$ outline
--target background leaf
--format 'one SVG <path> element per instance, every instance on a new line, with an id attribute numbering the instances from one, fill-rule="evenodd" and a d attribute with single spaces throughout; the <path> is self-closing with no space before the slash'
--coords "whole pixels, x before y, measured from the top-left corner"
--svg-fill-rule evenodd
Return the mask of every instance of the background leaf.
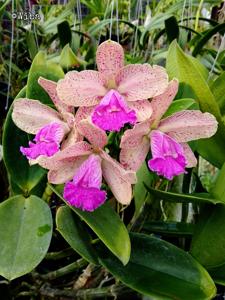
<path id="1" fill-rule="evenodd" d="M 30 196 L 29 198 L 25 198 L 22 196 L 15 196 L 3 202 L 0 206 L 0 245 L 1 243 L 0 252 L 0 275 L 10 280 L 14 279 L 32 271 L 41 261 L 47 252 L 50 242 L 52 234 L 52 221 L 51 212 L 47 204 L 39 198 L 35 196 Z"/>

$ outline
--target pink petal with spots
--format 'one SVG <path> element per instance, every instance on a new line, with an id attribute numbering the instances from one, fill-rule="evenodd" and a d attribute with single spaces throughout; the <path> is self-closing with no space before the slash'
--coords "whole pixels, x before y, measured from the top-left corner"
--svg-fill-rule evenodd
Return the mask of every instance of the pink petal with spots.
<path id="1" fill-rule="evenodd" d="M 102 181 L 101 158 L 97 155 L 92 154 L 86 161 L 85 160 L 75 174 L 73 181 L 66 184 L 64 190 L 64 198 L 72 205 L 83 210 L 92 211 L 98 207 L 105 202 L 106 198 L 106 192 L 100 190 Z"/>
<path id="2" fill-rule="evenodd" d="M 151 102 L 153 113 L 151 117 L 151 120 L 155 121 L 157 124 L 161 118 L 165 113 L 169 107 L 176 95 L 178 90 L 178 81 L 175 79 L 173 79 L 169 84 L 167 88 L 164 93 L 153 98 Z"/>
<path id="3" fill-rule="evenodd" d="M 92 212 L 104 203 L 106 199 L 106 192 L 100 190 L 96 188 L 77 186 L 73 184 L 75 183 L 70 182 L 65 185 L 63 196 L 64 198 L 70 205 L 82 210 Z"/>
<path id="4" fill-rule="evenodd" d="M 145 138 L 147 139 L 143 139 L 142 143 L 139 144 L 136 148 L 132 148 L 128 149 L 129 148 L 121 149 L 120 156 L 120 163 L 125 167 L 123 168 L 135 171 L 136 171 L 140 168 L 146 157 L 149 151 L 150 147 L 149 143 L 149 139 Z"/>
<path id="5" fill-rule="evenodd" d="M 91 106 L 89 107 L 79 107 L 75 115 L 75 121 L 77 125 L 81 120 L 88 118 L 90 115 L 91 117 L 91 115 L 93 111 L 96 106 Z"/>
<path id="6" fill-rule="evenodd" d="M 104 97 L 100 103 L 100 104 L 96 106 L 93 112 L 92 117 L 92 122 L 97 126 L 102 129 L 106 131 L 119 131 L 127 123 L 134 125 L 137 119 L 135 111 L 130 109 L 126 104 L 124 99 L 118 92 L 114 90 L 110 90 Z"/>
<path id="7" fill-rule="evenodd" d="M 102 168 L 103 176 L 108 185 L 111 190 L 117 201 L 123 204 L 129 204 L 132 198 L 132 188 L 131 184 L 136 182 L 136 177 L 135 172 L 130 171 L 126 171 L 119 163 L 114 160 L 108 155 L 106 153 L 102 153 L 101 156 L 103 158 L 102 163 Z"/>
<path id="8" fill-rule="evenodd" d="M 137 118 L 137 122 L 142 122 L 150 118 L 152 114 L 153 110 L 152 111 L 152 106 L 150 102 L 151 101 L 145 100 L 139 100 L 141 101 L 130 102 L 132 101 L 128 102 L 127 103 L 130 109 L 133 109 L 136 113 Z"/>
<path id="9" fill-rule="evenodd" d="M 96 55 L 96 59 L 98 70 L 105 75 L 107 79 L 113 79 L 117 73 L 124 65 L 124 52 L 122 47 L 119 43 L 109 40 L 100 44 L 98 47 Z"/>
<path id="10" fill-rule="evenodd" d="M 104 131 L 93 124 L 90 119 L 83 119 L 77 126 L 77 127 L 81 135 L 83 135 L 92 145 L 96 147 L 103 148 L 107 143 L 107 136 L 105 132 L 106 131 Z"/>
<path id="11" fill-rule="evenodd" d="M 201 111 L 193 110 L 185 110 L 174 114 L 161 121 L 159 125 L 158 129 L 166 133 L 177 141 L 180 142 L 187 142 L 192 140 L 196 140 L 202 138 L 208 138 L 216 133 L 218 124 L 215 118 L 212 114 L 208 113 L 202 113 Z"/>
<path id="12" fill-rule="evenodd" d="M 39 76 L 38 82 L 40 85 L 47 93 L 50 97 L 58 111 L 62 113 L 65 112 L 73 112 L 73 107 L 67 105 L 61 101 L 57 94 L 56 87 L 57 87 L 57 83 L 53 81 L 45 79 L 46 78 L 40 77 Z"/>
<path id="13" fill-rule="evenodd" d="M 75 162 L 77 158 L 84 156 L 90 155 L 92 152 L 92 148 L 89 143 L 82 141 L 84 142 L 78 142 L 72 146 L 66 148 L 57 153 L 52 157 L 47 159 L 42 159 L 44 158 L 40 157 L 38 163 L 44 168 L 54 170 L 58 170 L 64 167 L 65 164 L 67 164 Z"/>
<path id="14" fill-rule="evenodd" d="M 42 128 L 50 123 L 57 123 L 61 125 L 66 135 L 66 133 L 70 130 L 66 123 L 62 121 L 58 112 L 48 106 L 43 104 L 36 100 L 24 99 L 21 98 L 14 101 L 13 106 L 12 118 L 15 124 L 22 130 L 26 132 L 31 134 L 35 134 Z"/>
<path id="15" fill-rule="evenodd" d="M 83 140 L 83 136 L 79 133 L 75 125 L 70 132 L 67 137 L 63 142 L 61 146 L 61 150 L 65 149 L 66 148 L 74 145 L 75 143 L 80 142 Z"/>
<path id="16" fill-rule="evenodd" d="M 91 70 L 86 70 L 80 72 L 74 71 L 68 72 L 64 79 L 59 80 L 57 84 L 57 93 L 59 97 L 62 101 L 68 105 L 71 105 L 76 107 L 83 106 L 92 106 L 98 104 L 103 96 L 108 92 L 104 86 L 106 82 L 105 80 L 99 72 Z"/>
<path id="17" fill-rule="evenodd" d="M 149 168 L 153 171 L 160 175 L 161 175 L 170 180 L 172 180 L 174 176 L 181 175 L 179 174 L 185 173 L 185 168 L 187 164 L 184 152 L 183 147 L 173 139 L 167 135 L 157 130 L 153 130 L 151 133 L 151 143 L 152 159 L 148 161 Z"/>
<path id="18" fill-rule="evenodd" d="M 197 160 L 192 150 L 188 144 L 186 143 L 181 143 L 182 147 L 184 151 L 184 155 L 186 159 L 187 163 L 187 166 L 185 167 L 190 168 L 195 167 L 197 164 Z"/>
<path id="19" fill-rule="evenodd" d="M 29 159 L 33 160 L 42 155 L 45 156 L 50 157 L 54 155 L 55 153 L 59 151 L 59 145 L 64 135 L 63 129 L 61 128 L 60 124 L 54 123 L 52 123 L 42 128 L 36 135 L 34 139 L 35 143 L 31 142 L 29 142 L 29 146 L 28 148 L 22 147 L 20 147 L 20 151 Z"/>
<path id="20" fill-rule="evenodd" d="M 135 148 L 139 146 L 143 141 L 143 139 L 149 135 L 150 131 L 150 125 L 148 121 L 145 121 L 134 126 L 134 127 L 135 128 L 126 130 L 121 140 L 120 147 L 126 149 Z"/>
<path id="21" fill-rule="evenodd" d="M 127 101 L 145 100 L 152 97 L 162 94 L 168 86 L 168 76 L 164 68 L 157 66 L 152 67 L 148 64 L 136 64 L 132 65 L 128 65 L 120 70 L 116 77 L 116 81 L 118 88 L 119 93 L 123 95 Z"/>
<path id="22" fill-rule="evenodd" d="M 65 161 L 61 161 L 60 168 L 58 169 L 50 169 L 48 173 L 48 180 L 50 183 L 57 184 L 62 184 L 67 182 L 73 178 L 75 173 L 79 168 L 84 161 L 88 158 L 88 155 L 84 155 L 84 156 L 77 157 L 70 161 L 64 160 Z M 42 156 L 42 160 L 44 159 Z"/>

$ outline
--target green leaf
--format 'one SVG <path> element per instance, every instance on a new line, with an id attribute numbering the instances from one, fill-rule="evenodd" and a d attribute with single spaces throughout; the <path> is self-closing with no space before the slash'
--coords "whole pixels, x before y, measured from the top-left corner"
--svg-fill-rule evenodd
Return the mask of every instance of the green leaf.
<path id="1" fill-rule="evenodd" d="M 218 104 L 222 115 L 224 115 L 225 113 L 225 84 L 224 86 L 225 78 L 225 72 L 224 72 L 212 83 L 211 87 L 212 93 L 213 93 L 216 100 Z"/>
<path id="2" fill-rule="evenodd" d="M 218 267 L 213 268 L 209 268 L 208 271 L 213 279 L 215 283 L 216 282 L 218 284 L 225 286 L 225 264 L 222 265 Z"/>
<path id="3" fill-rule="evenodd" d="M 12 120 L 11 116 L 12 112 L 12 105 L 8 112 L 6 120 L 4 124 L 3 137 L 3 157 L 8 173 L 10 177 L 10 181 L 12 182 L 23 191 L 24 195 L 28 195 L 33 188 L 42 180 L 46 173 L 46 171 L 37 165 L 30 166 L 27 159 L 24 157 L 20 151 L 20 146 L 24 146 L 28 145 L 29 137 L 28 139 L 28 134 L 22 131 L 16 126 Z M 17 96 L 16 98 L 25 97 L 26 95 L 26 87 L 24 87 Z"/>
<path id="4" fill-rule="evenodd" d="M 174 39 L 178 39 L 179 35 L 179 27 L 177 22 L 176 17 L 173 16 L 165 20 L 165 29 L 167 36 L 168 42 L 171 43 Z"/>
<path id="5" fill-rule="evenodd" d="M 40 51 L 35 57 L 31 66 L 28 77 L 27 88 L 26 93 L 26 97 L 30 99 L 35 99 L 40 101 L 45 104 L 52 104 L 52 101 L 50 99 L 48 95 L 44 90 L 38 83 L 38 78 L 41 76 L 45 78 L 50 80 L 57 81 L 60 79 L 64 77 L 64 73 L 61 67 L 55 63 L 49 62 L 46 59 L 45 53 Z"/>
<path id="6" fill-rule="evenodd" d="M 200 194 L 182 194 L 170 192 L 159 190 L 154 189 L 145 185 L 145 186 L 149 193 L 155 197 L 160 200 L 164 200 L 169 202 L 184 203 L 212 203 L 214 204 L 221 203 L 225 204 L 225 198 L 224 201 L 221 199 L 216 199 L 211 196 L 209 195 L 211 194 L 207 194 L 206 193 L 207 197 L 203 196 L 200 192 Z"/>
<path id="7" fill-rule="evenodd" d="M 91 238 L 89 234 L 82 224 L 81 220 L 76 216 L 68 206 L 64 206 L 57 209 L 56 220 L 57 229 L 72 248 L 88 261 L 95 264 L 98 264 L 98 260 L 96 252 L 91 243 Z"/>
<path id="8" fill-rule="evenodd" d="M 134 217 L 135 219 L 140 212 L 140 211 L 146 199 L 147 194 L 148 194 L 145 188 L 143 183 L 146 183 L 146 185 L 150 185 L 153 179 L 153 174 L 151 173 L 150 172 L 147 167 L 146 162 L 144 162 L 139 170 L 138 169 L 137 176 L 137 182 L 134 187 L 134 194 L 135 208 L 135 212 Z"/>
<path id="9" fill-rule="evenodd" d="M 70 207 L 82 220 L 86 222 L 89 226 L 101 240 L 110 250 L 113 254 L 119 258 L 125 266 L 129 261 L 131 248 L 130 247 L 130 241 L 128 232 L 124 224 L 121 220 L 117 213 L 112 209 L 109 203 L 107 203 L 92 212 L 86 212 L 71 206 Z M 66 203 L 68 203 L 64 199 L 59 191 L 54 187 L 50 186 L 53 191 Z"/>
<path id="10" fill-rule="evenodd" d="M 73 52 L 68 43 L 63 49 L 60 56 L 60 65 L 64 68 L 68 69 L 76 66 L 84 65 L 88 64 L 86 62 L 78 58 Z"/>
<path id="11" fill-rule="evenodd" d="M 208 30 L 204 33 L 202 33 L 202 37 L 200 38 L 196 44 L 194 49 L 192 55 L 195 56 L 200 53 L 205 44 L 207 43 L 212 36 L 218 32 L 222 31 L 222 33 L 224 33 L 225 27 L 225 23 L 223 23 L 215 26 L 211 29 Z"/>
<path id="12" fill-rule="evenodd" d="M 191 254 L 203 265 L 208 268 L 216 267 L 225 263 L 225 257 L 224 253 L 225 245 L 225 207 L 221 205 L 217 205 L 217 206 L 211 209 L 211 213 L 208 217 L 204 222 L 200 222 L 196 224 L 196 231 L 193 237 L 191 248 Z"/>
<path id="13" fill-rule="evenodd" d="M 26 41 L 29 53 L 30 58 L 33 60 L 38 51 L 37 45 L 36 44 L 34 32 L 30 31 L 26 31 Z"/>
<path id="14" fill-rule="evenodd" d="M 225 186 L 224 182 L 225 174 L 225 164 L 223 164 L 223 166 L 220 171 L 218 176 L 213 186 L 210 191 L 211 194 L 222 203 L 225 203 Z"/>
<path id="15" fill-rule="evenodd" d="M 181 99 L 173 101 L 169 108 L 164 115 L 163 118 L 167 117 L 173 114 L 182 110 L 186 110 L 195 108 L 196 107 L 197 109 L 197 105 L 194 99 L 188 98 L 184 98 L 186 99 Z"/>
<path id="16" fill-rule="evenodd" d="M 159 239 L 149 236 L 143 234 L 131 233 L 132 252 L 130 261 L 125 267 L 114 257 L 108 253 L 101 254 L 100 261 L 104 267 L 108 269 L 115 277 L 131 288 L 143 294 L 165 300 L 187 300 L 194 299 L 203 300 L 212 299 L 216 292 L 215 286 L 207 271 L 195 260 L 189 254 L 169 243 Z"/>
<path id="17" fill-rule="evenodd" d="M 170 78 L 176 77 L 181 83 L 183 82 L 189 85 L 193 90 L 195 94 L 199 104 L 200 108 L 203 112 L 209 112 L 213 114 L 217 119 L 219 123 L 219 127 L 217 132 L 214 136 L 209 139 L 203 139 L 198 141 L 197 145 L 197 149 L 200 154 L 206 159 L 218 167 L 222 167 L 221 166 L 225 160 L 225 153 L 223 150 L 225 146 L 225 128 L 219 108 L 214 96 L 211 91 L 203 75 L 203 70 L 199 68 L 199 64 L 196 59 L 185 54 L 175 41 L 171 43 L 169 48 L 166 65 Z"/>
<path id="18" fill-rule="evenodd" d="M 70 43 L 72 38 L 72 35 L 70 26 L 68 22 L 68 20 L 67 22 L 66 20 L 61 23 L 57 25 L 59 40 L 60 38 L 60 43 L 63 48 L 65 45 Z"/>
<path id="19" fill-rule="evenodd" d="M 45 256 L 49 247 L 52 234 L 52 219 L 51 212 L 47 204 L 39 198 L 35 196 L 30 196 L 29 198 L 25 198 L 22 196 L 16 196 L 7 200 L 0 204 L 0 239 L 1 243 L 0 252 L 0 275 L 10 280 L 17 278 L 33 270 L 42 260 Z"/>
<path id="20" fill-rule="evenodd" d="M 171 236 L 188 236 L 193 235 L 194 225 L 194 224 L 182 222 L 174 222 L 156 221 L 146 221 L 143 226 L 143 230 L 148 232 L 155 233 L 159 233 L 162 235 Z"/>

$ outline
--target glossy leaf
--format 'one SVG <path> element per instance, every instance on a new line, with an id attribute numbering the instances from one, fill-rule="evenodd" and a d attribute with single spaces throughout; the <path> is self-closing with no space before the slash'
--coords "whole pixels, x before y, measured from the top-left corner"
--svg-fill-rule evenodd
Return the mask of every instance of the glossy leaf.
<path id="1" fill-rule="evenodd" d="M 203 222 L 199 222 L 196 226 L 196 232 L 193 237 L 191 248 L 191 254 L 203 265 L 207 267 L 216 267 L 220 265 L 225 263 L 225 255 L 224 251 L 225 247 L 225 206 L 221 205 L 217 205 L 215 208 L 211 209 L 211 213 L 207 219 Z"/>
<path id="2" fill-rule="evenodd" d="M 153 174 L 151 173 L 150 172 L 147 167 L 146 163 L 145 161 L 139 170 L 138 169 L 137 176 L 137 182 L 134 187 L 134 193 L 135 209 L 135 213 L 134 218 L 139 214 L 142 207 L 146 199 L 148 193 L 144 186 L 144 182 L 146 185 L 150 185 L 153 179 Z"/>
<path id="3" fill-rule="evenodd" d="M 193 235 L 194 225 L 194 224 L 182 222 L 174 222 L 156 221 L 148 221 L 144 223 L 143 228 L 144 231 L 154 233 L 158 233 L 162 235 L 177 236 L 188 236 Z"/>
<path id="4" fill-rule="evenodd" d="M 195 64 L 196 59 L 185 54 L 175 41 L 170 44 L 167 59 L 167 70 L 169 74 L 170 78 L 176 77 L 181 83 L 184 82 L 190 86 L 193 90 L 195 94 L 199 104 L 200 108 L 203 112 L 209 112 L 213 114 L 217 119 L 219 123 L 219 127 L 217 132 L 214 136 L 209 139 L 204 139 L 200 140 L 197 144 L 197 149 L 200 154 L 206 159 L 218 167 L 222 167 L 221 166 L 225 160 L 225 153 L 223 150 L 225 146 L 225 127 L 223 123 L 221 114 L 217 103 L 214 96 L 211 91 L 202 73 L 202 71 L 197 64 Z"/>
<path id="5" fill-rule="evenodd" d="M 212 299 L 216 291 L 215 285 L 206 270 L 195 260 L 189 254 L 169 243 L 154 237 L 148 236 L 143 234 L 131 233 L 132 252 L 130 261 L 125 267 L 114 257 L 108 253 L 102 253 L 100 257 L 100 261 L 104 267 L 108 269 L 114 276 L 133 289 L 143 294 L 148 295 L 157 299 L 173 300 L 187 300 L 194 299 L 203 300 Z"/>
<path id="6" fill-rule="evenodd" d="M 225 72 L 224 72 L 212 83 L 211 88 L 211 89 L 218 104 L 222 115 L 224 115 L 225 113 L 225 84 L 224 86 L 225 78 Z"/>
<path id="7" fill-rule="evenodd" d="M 186 99 L 181 99 L 173 101 L 169 108 L 164 115 L 163 118 L 166 117 L 167 117 L 175 113 L 176 112 L 183 110 L 185 110 L 197 108 L 197 105 L 194 99 L 188 98 L 184 98 Z"/>
<path id="8" fill-rule="evenodd" d="M 86 212 L 71 206 L 70 207 L 82 220 L 86 222 L 89 226 L 102 241 L 110 250 L 113 254 L 119 258 L 125 266 L 129 260 L 131 248 L 130 247 L 130 241 L 128 232 L 124 224 L 121 220 L 117 213 L 112 209 L 109 203 L 107 203 L 92 212 Z M 61 199 L 67 203 L 63 198 L 61 194 L 55 187 L 51 186 L 51 188 Z"/>
<path id="9" fill-rule="evenodd" d="M 46 171 L 37 165 L 30 166 L 27 159 L 23 156 L 19 149 L 21 145 L 26 146 L 29 140 L 28 134 L 22 131 L 16 126 L 12 120 L 11 116 L 12 112 L 12 105 L 9 111 L 4 125 L 3 138 L 3 159 L 10 177 L 10 181 L 14 182 L 16 186 L 20 188 L 20 189 L 25 195 L 29 194 L 32 189 L 45 177 Z M 25 97 L 26 91 L 26 87 L 24 87 L 17 96 L 16 98 Z M 19 192 L 18 188 L 16 192 Z"/>
<path id="10" fill-rule="evenodd" d="M 14 279 L 32 271 L 42 260 L 47 252 L 50 243 L 52 232 L 52 219 L 51 212 L 47 204 L 39 198 L 35 196 L 30 196 L 29 198 L 25 198 L 22 196 L 16 196 L 7 200 L 0 204 L 0 245 L 1 243 L 0 252 L 0 275 L 10 280 Z"/>
<path id="11" fill-rule="evenodd" d="M 214 204 L 221 203 L 225 204 L 225 198 L 224 201 L 221 199 L 216 199 L 212 196 L 209 194 L 203 195 L 201 193 L 199 194 L 182 194 L 154 189 L 145 185 L 145 186 L 149 193 L 155 197 L 160 200 L 164 200 L 169 202 L 184 203 L 212 203 Z"/>
<path id="12" fill-rule="evenodd" d="M 72 248 L 88 261 L 95 264 L 99 264 L 98 263 L 97 255 L 91 243 L 91 238 L 87 231 L 82 224 L 82 223 L 78 216 L 67 206 L 64 206 L 57 209 L 56 220 L 57 229 Z"/>
<path id="13" fill-rule="evenodd" d="M 31 66 L 28 77 L 26 93 L 26 97 L 30 99 L 35 99 L 40 101 L 45 104 L 52 104 L 52 102 L 49 97 L 47 93 L 44 90 L 38 83 L 38 78 L 41 76 L 45 78 L 50 80 L 57 81 L 62 78 L 64 77 L 64 73 L 61 67 L 53 62 L 49 62 L 46 60 L 46 56 L 44 52 L 38 52 L 38 53 L 35 57 Z"/>

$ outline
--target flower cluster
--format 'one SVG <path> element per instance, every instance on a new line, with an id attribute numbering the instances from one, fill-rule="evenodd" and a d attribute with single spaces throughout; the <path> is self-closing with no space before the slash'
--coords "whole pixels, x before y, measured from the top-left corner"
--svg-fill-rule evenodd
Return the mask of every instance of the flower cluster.
<path id="1" fill-rule="evenodd" d="M 148 162 L 149 169 L 170 180 L 175 176 L 186 172 L 184 168 L 196 166 L 197 161 L 188 143 L 189 141 L 212 136 L 217 131 L 217 121 L 211 114 L 193 110 L 186 110 L 175 113 L 167 118 L 162 118 L 178 91 L 178 83 L 176 78 L 169 82 L 167 74 L 164 68 L 147 64 L 132 64 L 124 66 L 124 52 L 121 45 L 112 41 L 106 41 L 97 48 L 96 59 L 98 71 L 90 70 L 68 72 L 63 79 L 56 83 L 43 78 L 39 78 L 39 83 L 52 99 L 56 109 L 51 108 L 36 100 L 26 99 L 15 99 L 12 116 L 13 120 L 18 127 L 28 133 L 35 135 L 33 142 L 29 142 L 29 147 L 21 146 L 20 150 L 29 160 L 30 165 L 37 163 L 48 170 L 48 181 L 55 184 L 65 184 L 64 191 L 64 198 L 72 205 L 83 210 L 93 211 L 105 202 L 107 195 L 106 191 L 101 189 L 103 178 L 116 199 L 123 204 L 129 204 L 132 198 L 132 184 L 136 183 L 136 172 L 142 164 L 151 150 L 152 157 Z M 111 131 L 119 132 L 127 123 L 131 127 L 125 131 L 121 139 L 120 162 L 110 156 L 107 133 Z"/>

